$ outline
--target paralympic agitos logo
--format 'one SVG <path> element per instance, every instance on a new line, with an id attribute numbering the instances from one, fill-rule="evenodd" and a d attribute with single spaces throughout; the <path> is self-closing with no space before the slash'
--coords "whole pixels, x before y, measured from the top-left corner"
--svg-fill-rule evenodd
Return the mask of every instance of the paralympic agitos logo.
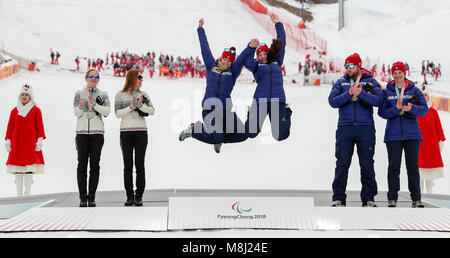
<path id="1" fill-rule="evenodd" d="M 245 213 L 243 212 L 247 213 L 252 211 L 252 208 L 251 207 L 247 209 L 244 209 L 240 208 L 240 201 L 237 202 L 232 205 L 232 210 L 233 210 L 239 213 L 240 214 Z"/>

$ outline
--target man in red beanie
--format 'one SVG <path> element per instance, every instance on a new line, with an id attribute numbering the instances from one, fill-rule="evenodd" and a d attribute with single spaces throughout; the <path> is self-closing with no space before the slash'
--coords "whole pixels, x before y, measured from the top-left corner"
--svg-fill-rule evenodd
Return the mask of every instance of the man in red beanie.
<path id="1" fill-rule="evenodd" d="M 363 207 L 376 207 L 374 198 L 377 193 L 377 184 L 375 179 L 374 162 L 373 158 L 375 147 L 375 130 L 373 116 L 373 106 L 381 107 L 383 103 L 383 96 L 381 87 L 368 70 L 361 68 L 362 64 L 360 56 L 356 53 L 349 56 L 345 61 L 346 74 L 334 84 L 329 97 L 329 104 L 334 108 L 339 108 L 339 115 L 338 128 L 336 132 L 336 161 L 335 177 L 333 183 L 333 207 L 341 207 L 346 206 L 346 190 L 348 174 L 354 150 L 354 146 L 356 143 L 361 171 L 361 180 L 362 184 L 361 199 Z"/>
<path id="2" fill-rule="evenodd" d="M 392 70 L 392 75 L 395 71 L 399 70 L 402 71 L 406 76 L 406 67 L 404 63 L 400 62 L 395 62 L 397 63 L 394 63 L 391 72 Z"/>

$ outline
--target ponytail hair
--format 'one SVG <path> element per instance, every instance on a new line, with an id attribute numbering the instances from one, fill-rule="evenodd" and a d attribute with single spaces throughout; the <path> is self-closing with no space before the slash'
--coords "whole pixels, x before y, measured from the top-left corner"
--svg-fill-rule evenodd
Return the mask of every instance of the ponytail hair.
<path id="1" fill-rule="evenodd" d="M 277 60 L 279 53 L 282 51 L 283 47 L 283 42 L 279 39 L 273 39 L 273 41 L 270 47 L 269 51 L 267 55 L 267 61 L 269 64 Z"/>

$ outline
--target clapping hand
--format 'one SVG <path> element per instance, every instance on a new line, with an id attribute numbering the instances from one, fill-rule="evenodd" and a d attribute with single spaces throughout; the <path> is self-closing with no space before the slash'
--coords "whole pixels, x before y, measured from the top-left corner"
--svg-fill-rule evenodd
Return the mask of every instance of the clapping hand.
<path id="1" fill-rule="evenodd" d="M 409 104 L 407 105 L 402 106 L 402 111 L 405 112 L 409 112 L 412 108 L 412 104 L 411 103 L 407 103 Z"/>
<path id="2" fill-rule="evenodd" d="M 90 106 L 91 105 L 95 104 L 94 103 L 94 99 L 92 93 L 90 92 L 88 96 Z"/>
<path id="3" fill-rule="evenodd" d="M 143 94 L 138 100 L 138 107 L 141 107 L 142 106 L 143 98 Z"/>
<path id="4" fill-rule="evenodd" d="M 197 27 L 203 27 L 204 23 L 204 19 L 202 17 L 199 21 L 199 26 Z"/>
<path id="5" fill-rule="evenodd" d="M 86 102 L 82 100 L 79 98 L 77 99 L 79 103 L 79 106 L 83 108 L 84 110 L 86 107 Z"/>

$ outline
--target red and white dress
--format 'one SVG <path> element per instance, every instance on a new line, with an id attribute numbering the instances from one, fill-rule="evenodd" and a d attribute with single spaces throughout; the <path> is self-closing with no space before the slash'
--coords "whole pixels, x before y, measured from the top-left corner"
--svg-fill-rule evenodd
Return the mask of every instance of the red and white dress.
<path id="1" fill-rule="evenodd" d="M 41 110 L 30 101 L 27 105 L 23 105 L 19 103 L 18 107 L 14 108 L 11 112 L 5 140 L 11 140 L 11 148 L 6 165 L 7 165 L 7 172 L 13 174 L 27 173 L 40 174 L 44 172 L 44 160 L 42 151 L 36 151 L 36 144 L 39 138 L 46 139 Z"/>
<path id="2" fill-rule="evenodd" d="M 418 121 L 423 138 L 423 141 L 421 142 L 419 154 L 419 162 L 418 162 L 420 174 L 422 180 L 432 180 L 443 177 L 443 168 L 444 166 L 440 150 L 439 143 L 441 141 L 445 141 L 446 139 L 442 127 L 438 113 L 436 109 L 431 106 L 426 116 L 422 117 L 418 117 Z"/>

